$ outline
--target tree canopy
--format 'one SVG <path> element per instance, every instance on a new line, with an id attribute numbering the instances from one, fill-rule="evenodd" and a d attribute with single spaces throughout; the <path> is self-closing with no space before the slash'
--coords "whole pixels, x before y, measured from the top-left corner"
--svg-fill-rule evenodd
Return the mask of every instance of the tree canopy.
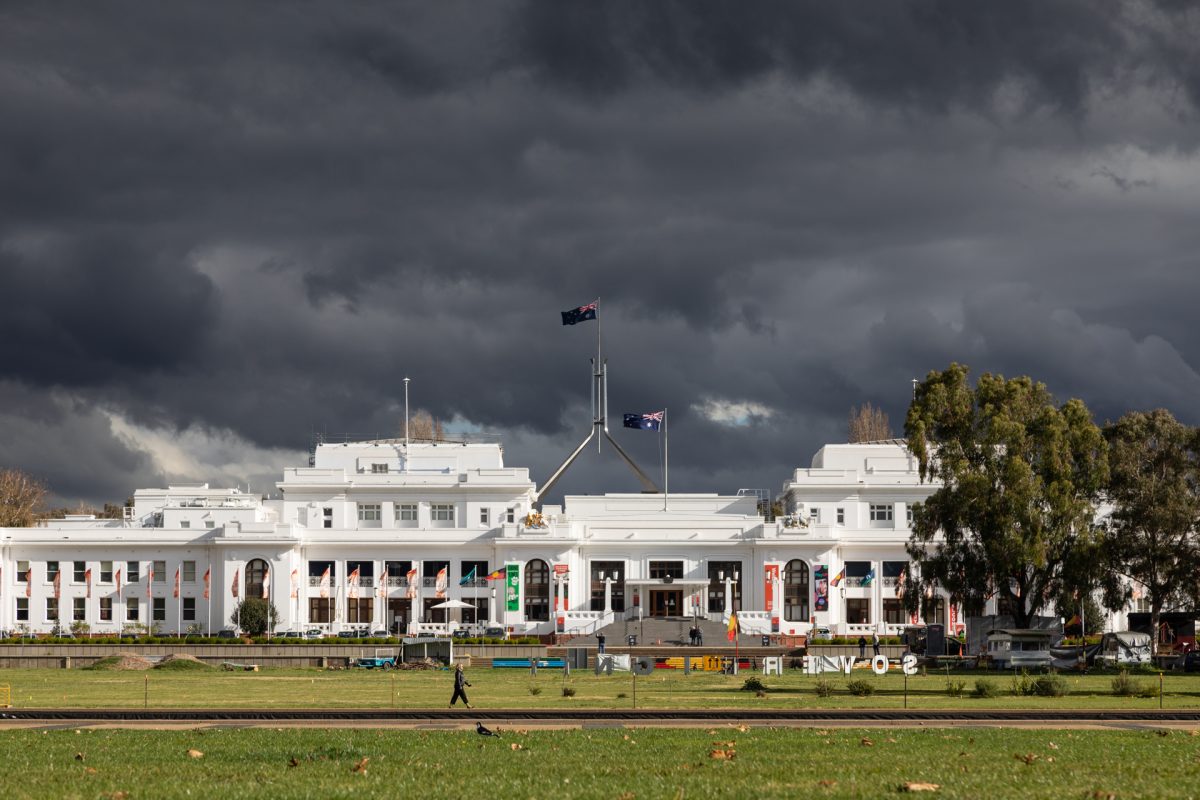
<path id="1" fill-rule="evenodd" d="M 887 413 L 868 402 L 861 406 L 851 407 L 848 422 L 848 441 L 852 443 L 887 440 L 894 438 Z"/>
<path id="2" fill-rule="evenodd" d="M 1111 475 L 1107 497 L 1112 506 L 1101 551 L 1112 579 L 1106 587 L 1106 604 L 1116 608 L 1124 604 L 1132 592 L 1128 581 L 1132 581 L 1151 603 L 1152 624 L 1157 631 L 1160 612 L 1186 600 L 1196 600 L 1197 578 L 1195 571 L 1200 555 L 1197 539 L 1197 526 L 1200 521 L 1200 432 L 1177 421 L 1168 411 L 1160 409 L 1149 412 L 1129 412 L 1103 430 L 1109 445 Z"/>
<path id="3" fill-rule="evenodd" d="M 22 471 L 14 469 L 0 470 L 0 527 L 32 527 L 44 511 L 43 505 L 48 490 L 43 484 Z"/>
<path id="4" fill-rule="evenodd" d="M 905 601 L 914 607 L 929 589 L 941 587 L 970 614 L 981 613 L 984 603 L 995 594 L 1010 609 L 1018 626 L 1025 626 L 1072 582 L 1085 590 L 1094 579 L 1087 555 L 1097 540 L 1093 512 L 1108 476 L 1105 440 L 1085 405 L 1075 398 L 1059 406 L 1044 385 L 1029 378 L 982 374 L 974 388 L 968 383 L 968 367 L 954 363 L 943 372 L 932 372 L 917 387 L 904 424 L 909 448 L 918 460 L 921 478 L 939 480 L 943 485 L 914 510 L 913 532 L 907 549 L 917 568 Z"/>
<path id="5" fill-rule="evenodd" d="M 266 633 L 268 626 L 268 613 L 270 620 L 270 624 L 273 628 L 278 622 L 278 613 L 274 604 L 260 598 L 252 597 L 243 600 L 238 604 L 230 618 L 230 622 L 251 636 L 259 636 Z"/>

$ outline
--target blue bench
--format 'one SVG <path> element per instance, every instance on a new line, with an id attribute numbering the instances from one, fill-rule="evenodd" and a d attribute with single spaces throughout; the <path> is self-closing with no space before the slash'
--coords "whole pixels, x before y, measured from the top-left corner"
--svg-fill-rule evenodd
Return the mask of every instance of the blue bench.
<path id="1" fill-rule="evenodd" d="M 492 668 L 520 668 L 529 669 L 531 665 L 531 659 L 527 658 L 494 658 L 492 661 Z M 548 658 L 544 659 L 536 659 L 538 669 L 547 668 L 556 668 L 560 669 L 565 667 L 565 661 L 561 658 Z"/>

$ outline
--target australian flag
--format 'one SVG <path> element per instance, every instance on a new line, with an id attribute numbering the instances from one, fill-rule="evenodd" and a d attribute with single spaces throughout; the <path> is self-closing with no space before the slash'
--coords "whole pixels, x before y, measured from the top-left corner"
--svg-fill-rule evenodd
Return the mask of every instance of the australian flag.
<path id="1" fill-rule="evenodd" d="M 597 302 L 593 302 L 581 307 L 567 311 L 561 312 L 563 325 L 574 325 L 580 322 L 597 319 Z"/>
<path id="2" fill-rule="evenodd" d="M 624 414 L 624 427 L 637 429 L 659 431 L 663 420 L 664 412 L 659 411 L 645 414 Z"/>

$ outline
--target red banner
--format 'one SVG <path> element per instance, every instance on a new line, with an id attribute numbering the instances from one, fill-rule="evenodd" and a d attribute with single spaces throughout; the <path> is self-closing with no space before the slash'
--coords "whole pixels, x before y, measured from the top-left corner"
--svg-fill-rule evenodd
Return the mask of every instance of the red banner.
<path id="1" fill-rule="evenodd" d="M 774 613 L 776 604 L 775 592 L 777 583 L 780 576 L 780 566 L 777 564 L 764 564 L 765 600 L 765 609 L 773 620 L 779 616 Z"/>

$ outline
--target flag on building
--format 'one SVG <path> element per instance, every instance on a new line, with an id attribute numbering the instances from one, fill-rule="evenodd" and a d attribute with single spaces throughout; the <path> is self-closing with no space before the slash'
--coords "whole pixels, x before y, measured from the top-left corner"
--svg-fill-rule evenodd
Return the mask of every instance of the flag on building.
<path id="1" fill-rule="evenodd" d="M 270 595 L 270 577 L 271 571 L 269 565 L 264 571 L 261 596 L 261 599 L 268 600 Z"/>
<path id="2" fill-rule="evenodd" d="M 389 574 L 386 564 L 385 563 L 378 588 L 378 594 L 382 602 L 387 598 Z"/>
<path id="3" fill-rule="evenodd" d="M 290 580 L 290 599 L 298 599 L 299 595 L 299 580 L 298 569 L 294 569 L 291 573 Z"/>
<path id="4" fill-rule="evenodd" d="M 360 573 L 359 567 L 355 567 L 349 574 L 347 584 L 348 588 L 347 595 L 349 599 L 357 599 L 359 595 Z"/>
<path id="5" fill-rule="evenodd" d="M 25 594 L 26 598 L 30 598 L 32 595 L 33 571 L 32 562 L 28 562 L 26 573 L 26 585 Z"/>
<path id="6" fill-rule="evenodd" d="M 442 567 L 437 574 L 435 584 L 435 596 L 439 598 L 445 598 L 448 579 L 448 567 Z"/>
<path id="7" fill-rule="evenodd" d="M 736 612 L 733 612 L 730 616 L 727 629 L 727 639 L 730 641 L 734 641 L 737 636 L 739 627 L 738 624 Z"/>
<path id="8" fill-rule="evenodd" d="M 502 568 L 494 571 L 490 573 L 486 576 L 486 580 L 503 580 L 505 577 L 505 570 Z"/>
<path id="9" fill-rule="evenodd" d="M 92 581 L 92 572 L 91 568 L 85 569 L 86 598 L 89 599 L 91 598 Z"/>
<path id="10" fill-rule="evenodd" d="M 146 596 L 149 600 L 152 596 L 152 587 L 154 579 L 154 575 L 153 562 L 151 562 L 147 574 L 147 581 Z"/>
<path id="11" fill-rule="evenodd" d="M 240 570 L 235 570 L 231 585 L 232 596 L 235 598 L 239 597 Z"/>
<path id="12" fill-rule="evenodd" d="M 324 571 L 320 580 L 319 589 L 319 597 L 325 599 L 329 598 L 331 579 L 331 568 L 327 567 Z"/>
<path id="13" fill-rule="evenodd" d="M 1080 624 L 1081 620 L 1080 616 L 1077 614 L 1075 614 L 1067 621 L 1064 627 L 1071 627 Z"/>
<path id="14" fill-rule="evenodd" d="M 407 574 L 407 597 L 410 599 L 416 598 L 418 594 L 418 574 L 416 569 L 410 569 Z"/>
<path id="15" fill-rule="evenodd" d="M 861 586 L 869 586 L 874 580 L 876 576 L 875 569 L 872 567 L 862 579 Z"/>
<path id="16" fill-rule="evenodd" d="M 563 326 L 574 325 L 580 322 L 597 319 L 598 301 L 593 301 L 592 303 L 567 311 L 561 312 Z"/>
<path id="17" fill-rule="evenodd" d="M 624 414 L 624 419 L 623 426 L 629 428 L 658 431 L 660 430 L 664 415 L 663 411 L 640 414 Z"/>
<path id="18" fill-rule="evenodd" d="M 180 594 L 180 570 L 178 566 L 174 577 L 173 598 L 179 598 Z"/>
<path id="19" fill-rule="evenodd" d="M 204 574 L 203 579 L 204 586 L 203 595 L 203 599 L 208 600 L 210 599 L 210 575 L 211 567 L 209 567 Z"/>
<path id="20" fill-rule="evenodd" d="M 54 593 L 54 599 L 59 600 L 61 596 L 61 569 L 55 573 L 55 576 L 53 581 Z"/>
<path id="21" fill-rule="evenodd" d="M 120 594 L 122 586 L 122 570 L 118 568 L 115 574 L 115 582 L 117 593 Z"/>
<path id="22" fill-rule="evenodd" d="M 902 569 L 896 580 L 896 594 L 898 598 L 904 598 L 905 576 L 905 570 Z"/>
<path id="23" fill-rule="evenodd" d="M 469 586 L 476 578 L 476 567 L 472 567 L 468 574 L 461 579 L 459 583 L 460 586 Z"/>
<path id="24" fill-rule="evenodd" d="M 831 586 L 837 587 L 840 583 L 845 577 L 845 567 L 835 575 L 831 581 Z"/>

